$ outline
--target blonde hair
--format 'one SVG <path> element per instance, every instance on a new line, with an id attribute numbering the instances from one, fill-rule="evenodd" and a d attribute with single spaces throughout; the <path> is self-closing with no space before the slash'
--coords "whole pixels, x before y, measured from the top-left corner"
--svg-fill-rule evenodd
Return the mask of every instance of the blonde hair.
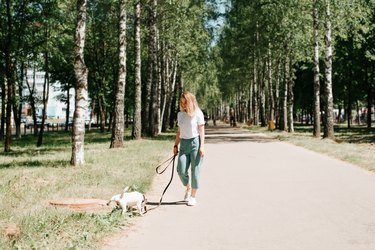
<path id="1" fill-rule="evenodd" d="M 184 91 L 181 96 L 180 99 L 179 105 L 180 107 L 180 111 L 185 112 L 190 116 L 194 116 L 195 113 L 199 108 L 196 98 L 194 95 L 187 91 Z M 185 99 L 186 101 L 186 108 L 185 110 L 182 106 L 182 99 Z"/>

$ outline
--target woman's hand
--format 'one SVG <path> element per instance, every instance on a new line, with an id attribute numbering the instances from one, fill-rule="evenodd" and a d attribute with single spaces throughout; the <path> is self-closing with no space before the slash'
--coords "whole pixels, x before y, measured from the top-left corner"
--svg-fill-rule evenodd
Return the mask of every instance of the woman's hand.
<path id="1" fill-rule="evenodd" d="M 174 155 L 177 155 L 178 153 L 178 146 L 176 145 L 174 145 L 173 151 Z"/>
<path id="2" fill-rule="evenodd" d="M 200 156 L 203 157 L 204 157 L 205 153 L 205 151 L 204 147 L 201 146 L 199 149 Z"/>

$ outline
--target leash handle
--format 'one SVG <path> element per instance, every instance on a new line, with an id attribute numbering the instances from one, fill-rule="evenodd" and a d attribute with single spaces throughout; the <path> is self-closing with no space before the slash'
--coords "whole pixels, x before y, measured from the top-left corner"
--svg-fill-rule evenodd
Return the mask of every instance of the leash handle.
<path id="1" fill-rule="evenodd" d="M 157 174 L 163 174 L 169 166 L 171 162 L 168 164 L 167 164 L 165 168 L 161 171 L 158 169 L 160 168 L 166 163 L 169 161 L 171 161 L 173 159 L 174 162 L 174 157 L 175 159 L 176 155 L 173 155 L 173 156 L 169 158 L 165 161 L 158 165 L 155 170 Z"/>
<path id="2" fill-rule="evenodd" d="M 170 185 L 173 179 L 174 174 L 175 160 L 175 159 L 177 155 L 178 154 L 174 155 L 161 164 L 156 168 L 156 172 L 159 174 L 161 174 L 165 172 L 166 170 L 170 165 L 172 162 L 172 172 L 171 177 L 161 196 L 158 206 L 160 206 L 162 202 L 163 197 Z M 168 161 L 170 161 L 169 162 L 165 168 L 160 172 L 159 169 L 160 167 Z"/>

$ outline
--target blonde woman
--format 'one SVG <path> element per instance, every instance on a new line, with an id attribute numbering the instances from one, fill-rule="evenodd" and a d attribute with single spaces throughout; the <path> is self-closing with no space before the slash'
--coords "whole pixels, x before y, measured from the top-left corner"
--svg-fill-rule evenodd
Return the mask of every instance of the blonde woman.
<path id="1" fill-rule="evenodd" d="M 205 127 L 204 129 L 205 122 L 203 113 L 200 109 L 194 95 L 187 91 L 184 91 L 181 96 L 179 106 L 181 107 L 177 117 L 178 130 L 177 130 L 174 148 L 174 154 L 179 156 L 178 157 L 177 171 L 182 183 L 186 188 L 184 199 L 189 206 L 195 206 L 197 203 L 196 198 L 196 194 L 200 184 L 200 168 L 205 152 L 204 147 Z M 191 171 L 191 179 L 189 175 L 189 168 Z M 178 146 L 180 143 L 180 150 L 178 150 Z"/>

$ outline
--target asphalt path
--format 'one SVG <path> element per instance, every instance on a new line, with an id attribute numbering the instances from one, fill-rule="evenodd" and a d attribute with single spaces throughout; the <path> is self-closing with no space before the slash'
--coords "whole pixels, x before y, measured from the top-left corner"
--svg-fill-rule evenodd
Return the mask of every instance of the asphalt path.
<path id="1" fill-rule="evenodd" d="M 160 207 L 155 206 L 171 175 L 170 169 L 162 175 L 155 177 L 153 188 L 147 195 L 151 210 L 143 217 L 137 217 L 132 225 L 121 232 L 107 239 L 102 246 L 102 250 L 131 249 L 141 249 L 216 250 L 220 249 L 289 250 L 366 250 L 375 249 L 375 174 L 350 164 L 283 142 L 243 129 L 224 126 L 213 127 L 207 126 L 206 151 L 201 174 L 202 186 L 197 195 L 197 206 L 189 207 L 183 201 L 184 189 L 176 173 Z"/>

